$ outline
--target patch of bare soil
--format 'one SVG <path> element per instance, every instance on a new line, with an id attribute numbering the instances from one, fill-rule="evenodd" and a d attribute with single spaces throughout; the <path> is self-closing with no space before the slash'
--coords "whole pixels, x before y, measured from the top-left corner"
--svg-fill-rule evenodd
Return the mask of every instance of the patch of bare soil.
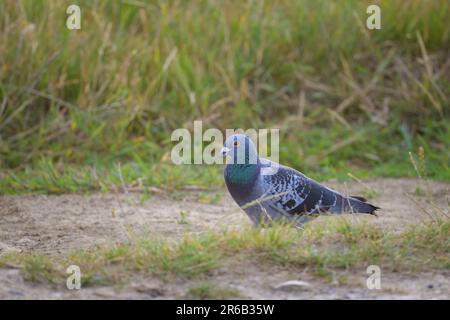
<path id="1" fill-rule="evenodd" d="M 223 196 L 219 199 L 215 193 L 208 194 L 191 191 L 174 195 L 160 194 L 154 195 L 142 202 L 141 195 L 136 193 L 80 195 L 76 194 L 57 195 L 0 196 L 0 255 L 10 251 L 37 252 L 52 255 L 62 254 L 78 249 L 93 248 L 110 243 L 127 241 L 130 230 L 134 233 L 154 234 L 171 239 L 177 239 L 188 233 L 201 232 L 206 229 L 219 229 L 225 226 L 243 226 L 250 223 L 248 218 L 234 203 L 225 191 L 221 192 Z M 115 298 L 150 299 L 169 299 L 186 297 L 190 287 L 207 281 L 237 290 L 238 297 L 254 299 L 419 299 L 450 299 L 450 272 L 413 274 L 390 273 L 382 275 L 382 290 L 368 290 L 366 286 L 366 269 L 344 275 L 347 279 L 345 286 L 337 280 L 331 284 L 311 275 L 307 270 L 289 271 L 274 267 L 267 271 L 253 266 L 240 270 L 218 269 L 211 280 L 174 280 L 168 283 L 152 277 L 142 278 L 136 276 L 126 287 L 118 288 L 110 286 L 87 288 L 75 291 L 31 283 L 24 281 L 18 269 L 0 269 L 0 299 L 78 299 L 111 299 Z M 387 229 L 402 230 L 407 224 L 420 223 L 427 217 L 423 209 L 428 207 L 424 196 L 414 195 L 419 182 L 414 179 L 376 179 L 362 184 L 354 182 L 343 183 L 331 182 L 325 184 L 347 194 L 357 195 L 369 187 L 374 196 L 370 201 L 381 208 L 379 217 L 365 216 L 357 219 L 369 219 Z M 430 182 L 428 188 L 438 206 L 446 208 L 450 185 L 446 183 Z M 305 284 L 277 288 L 278 284 L 291 280 L 302 280 Z"/>

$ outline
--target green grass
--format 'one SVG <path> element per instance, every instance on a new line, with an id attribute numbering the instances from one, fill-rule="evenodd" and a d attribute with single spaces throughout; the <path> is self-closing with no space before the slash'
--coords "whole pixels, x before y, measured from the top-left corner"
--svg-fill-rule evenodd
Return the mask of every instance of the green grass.
<path id="1" fill-rule="evenodd" d="M 89 286 L 105 284 L 122 285 L 134 275 L 155 276 L 169 281 L 174 278 L 191 279 L 201 279 L 207 283 L 214 275 L 213 271 L 224 266 L 230 272 L 237 272 L 243 268 L 262 268 L 267 271 L 272 266 L 281 266 L 287 270 L 296 271 L 306 268 L 317 275 L 331 280 L 332 273 L 366 267 L 373 264 L 378 265 L 386 272 L 416 272 L 446 269 L 450 268 L 450 222 L 446 220 L 430 221 L 408 227 L 402 232 L 387 231 L 372 223 L 354 221 L 348 217 L 335 217 L 309 224 L 301 231 L 285 225 L 277 225 L 268 229 L 255 229 L 245 228 L 241 230 L 207 231 L 197 235 L 187 235 L 178 242 L 145 237 L 141 238 L 132 237 L 131 242 L 58 256 L 42 256 L 35 254 L 27 254 L 13 253 L 0 257 L 0 267 L 10 263 L 22 269 L 26 279 L 33 281 L 42 281 L 46 279 L 49 283 L 63 285 L 67 276 L 64 272 L 68 265 L 78 265 L 81 269 L 83 286 Z M 223 292 L 209 292 L 213 290 L 208 286 L 190 290 L 195 296 L 202 297 L 223 294 Z"/>
<path id="2" fill-rule="evenodd" d="M 239 297 L 239 293 L 236 289 L 230 288 L 224 288 L 219 285 L 212 283 L 207 282 L 192 286 L 188 291 L 187 298 L 204 300 L 207 299 L 223 300 L 228 298 L 235 298 Z"/>
<path id="3" fill-rule="evenodd" d="M 127 162 L 122 165 L 118 163 L 106 166 L 70 165 L 59 165 L 44 159 L 31 168 L 20 171 L 11 170 L 0 173 L 0 194 L 47 193 L 58 194 L 76 192 L 102 191 L 107 192 L 122 192 L 129 189 L 138 191 L 144 194 L 149 191 L 147 187 L 154 186 L 159 186 L 166 190 L 176 190 L 188 185 L 203 186 L 213 186 L 220 187 L 223 183 L 223 179 L 218 167 L 196 166 L 189 167 L 185 166 L 177 166 L 165 163 L 159 164 L 141 164 L 133 162 Z"/>
<path id="4" fill-rule="evenodd" d="M 448 1 L 394 0 L 379 1 L 382 12 L 382 30 L 369 31 L 364 28 L 367 7 L 373 1 L 237 1 L 225 2 L 203 1 L 78 1 L 82 11 L 82 30 L 72 31 L 65 29 L 66 8 L 72 1 L 4 1 L 0 15 L 0 178 L 0 194 L 35 192 L 54 193 L 111 189 L 121 185 L 123 180 L 117 175 L 117 164 L 122 163 L 122 178 L 128 184 L 143 182 L 144 186 L 182 187 L 189 184 L 206 185 L 218 184 L 220 180 L 219 168 L 175 167 L 167 161 L 172 145 L 170 135 L 173 129 L 191 126 L 194 120 L 202 119 L 204 128 L 281 128 L 281 161 L 320 179 L 334 177 L 344 179 L 350 171 L 359 177 L 411 175 L 408 152 L 417 153 L 419 146 L 425 149 L 428 177 L 449 182 L 449 112 L 450 80 L 449 76 L 450 8 Z"/>
<path id="5" fill-rule="evenodd" d="M 179 166 L 165 162 L 153 164 L 147 163 L 135 155 L 134 158 L 138 161 L 127 161 L 123 164 L 117 163 L 94 165 L 83 165 L 55 163 L 48 159 L 42 159 L 33 165 L 22 170 L 6 170 L 0 173 L 0 194 L 16 194 L 35 193 L 56 194 L 99 191 L 106 192 L 125 192 L 129 190 L 141 192 L 144 197 L 148 196 L 154 187 L 167 191 L 173 191 L 187 187 L 194 186 L 211 190 L 217 190 L 224 186 L 222 166 L 191 165 L 183 165 Z M 417 153 L 402 153 L 401 158 L 397 155 L 389 162 L 373 164 L 373 168 L 366 163 L 361 166 L 356 166 L 346 161 L 331 163 L 317 167 L 313 164 L 309 165 L 300 163 L 300 170 L 320 181 L 331 179 L 360 181 L 361 178 L 370 178 L 382 176 L 401 177 L 418 177 L 422 179 L 434 179 L 446 181 L 450 181 L 450 171 L 447 165 L 435 162 L 436 156 L 430 160 L 425 154 L 424 148 L 420 147 Z M 376 197 L 376 191 L 366 187 L 362 195 L 368 198 Z M 411 156 L 414 161 L 420 161 L 420 174 L 411 162 Z M 210 203 L 219 199 L 210 199 Z M 292 163 L 293 167 L 299 167 Z M 282 164 L 284 158 L 282 153 Z"/>

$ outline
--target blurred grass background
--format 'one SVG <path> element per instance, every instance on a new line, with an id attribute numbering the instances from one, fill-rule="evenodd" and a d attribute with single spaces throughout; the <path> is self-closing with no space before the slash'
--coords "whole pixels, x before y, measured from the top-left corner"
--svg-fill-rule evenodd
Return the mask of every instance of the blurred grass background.
<path id="1" fill-rule="evenodd" d="M 413 153 L 422 166 L 423 174 L 433 179 L 449 181 L 450 112 L 450 5 L 447 0 L 331 1 L 294 0 L 290 1 L 123 1 L 116 0 L 76 1 L 81 8 L 81 30 L 67 30 L 66 25 L 66 8 L 75 1 L 24 0 L 0 0 L 0 193 L 37 192 L 53 193 L 102 189 L 107 191 L 118 185 L 176 188 L 188 185 L 219 186 L 223 184 L 219 166 L 173 166 L 167 158 L 173 145 L 169 134 L 176 128 L 191 127 L 194 120 L 203 120 L 204 128 L 280 128 L 280 162 L 294 167 L 319 180 L 333 178 L 346 179 L 348 171 L 360 177 L 415 175 L 408 153 Z M 375 3 L 381 7 L 381 30 L 368 30 L 365 26 L 367 6 Z"/>

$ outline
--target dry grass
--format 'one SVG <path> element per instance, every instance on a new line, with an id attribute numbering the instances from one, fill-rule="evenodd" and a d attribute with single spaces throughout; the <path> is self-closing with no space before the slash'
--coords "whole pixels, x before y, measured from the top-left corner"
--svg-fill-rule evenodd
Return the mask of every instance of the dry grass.
<path id="1" fill-rule="evenodd" d="M 198 235 L 187 235 L 179 242 L 170 242 L 159 239 L 133 238 L 128 242 L 89 251 L 77 252 L 63 256 L 46 256 L 11 253 L 0 258 L 0 266 L 14 266 L 22 269 L 25 279 L 32 281 L 44 281 L 63 286 L 66 276 L 65 267 L 74 264 L 80 266 L 83 286 L 106 284 L 125 284 L 134 274 L 153 275 L 162 279 L 206 277 L 213 277 L 213 271 L 224 266 L 231 270 L 250 263 L 256 266 L 267 265 L 276 265 L 295 270 L 307 268 L 316 274 L 330 280 L 334 271 L 349 270 L 374 264 L 381 266 L 386 271 L 402 271 L 419 272 L 450 268 L 449 252 L 450 248 L 450 224 L 448 220 L 431 221 L 408 227 L 405 231 L 398 233 L 382 230 L 379 226 L 365 222 L 355 222 L 345 217 L 330 218 L 323 222 L 308 224 L 304 230 L 300 231 L 289 226 L 279 225 L 266 229 L 249 229 L 217 231 L 206 231 Z"/>
<path id="2" fill-rule="evenodd" d="M 176 171 L 175 166 L 160 164 L 171 148 L 170 131 L 180 127 L 189 127 L 194 119 L 203 119 L 204 128 L 280 127 L 282 135 L 281 157 L 284 163 L 312 172 L 318 177 L 345 176 L 345 172 L 359 170 L 365 175 L 409 175 L 407 153 L 423 146 L 429 158 L 430 177 L 448 180 L 448 131 L 450 51 L 449 1 L 379 1 L 382 11 L 382 30 L 368 31 L 364 26 L 368 1 L 327 2 L 299 1 L 256 2 L 252 1 L 219 3 L 211 1 L 79 1 L 82 11 L 82 30 L 72 31 L 65 29 L 65 10 L 70 1 L 5 0 L 0 16 L 0 167 L 3 171 L 0 186 L 1 193 L 34 191 L 47 192 L 85 191 L 121 183 L 116 174 L 117 163 L 122 160 L 123 180 L 131 184 L 141 178 L 146 185 L 210 184 L 213 173 L 196 173 L 194 168 L 183 169 L 192 173 L 187 177 L 176 174 L 170 179 L 150 174 L 161 171 Z M 107 181 L 98 180 L 92 171 L 106 171 Z M 81 177 L 72 178 L 77 171 Z"/>

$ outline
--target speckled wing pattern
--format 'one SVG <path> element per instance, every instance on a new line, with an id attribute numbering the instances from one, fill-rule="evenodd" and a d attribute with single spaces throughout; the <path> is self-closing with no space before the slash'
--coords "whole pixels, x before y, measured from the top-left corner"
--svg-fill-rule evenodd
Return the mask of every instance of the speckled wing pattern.
<path id="1" fill-rule="evenodd" d="M 334 212 L 342 212 L 345 208 L 345 198 L 338 193 L 321 185 L 297 171 L 280 165 L 277 174 L 263 176 L 263 181 L 266 192 L 263 198 L 267 199 L 265 203 L 269 208 L 278 212 L 285 216 L 291 217 L 298 215 L 313 215 L 329 211 Z"/>

